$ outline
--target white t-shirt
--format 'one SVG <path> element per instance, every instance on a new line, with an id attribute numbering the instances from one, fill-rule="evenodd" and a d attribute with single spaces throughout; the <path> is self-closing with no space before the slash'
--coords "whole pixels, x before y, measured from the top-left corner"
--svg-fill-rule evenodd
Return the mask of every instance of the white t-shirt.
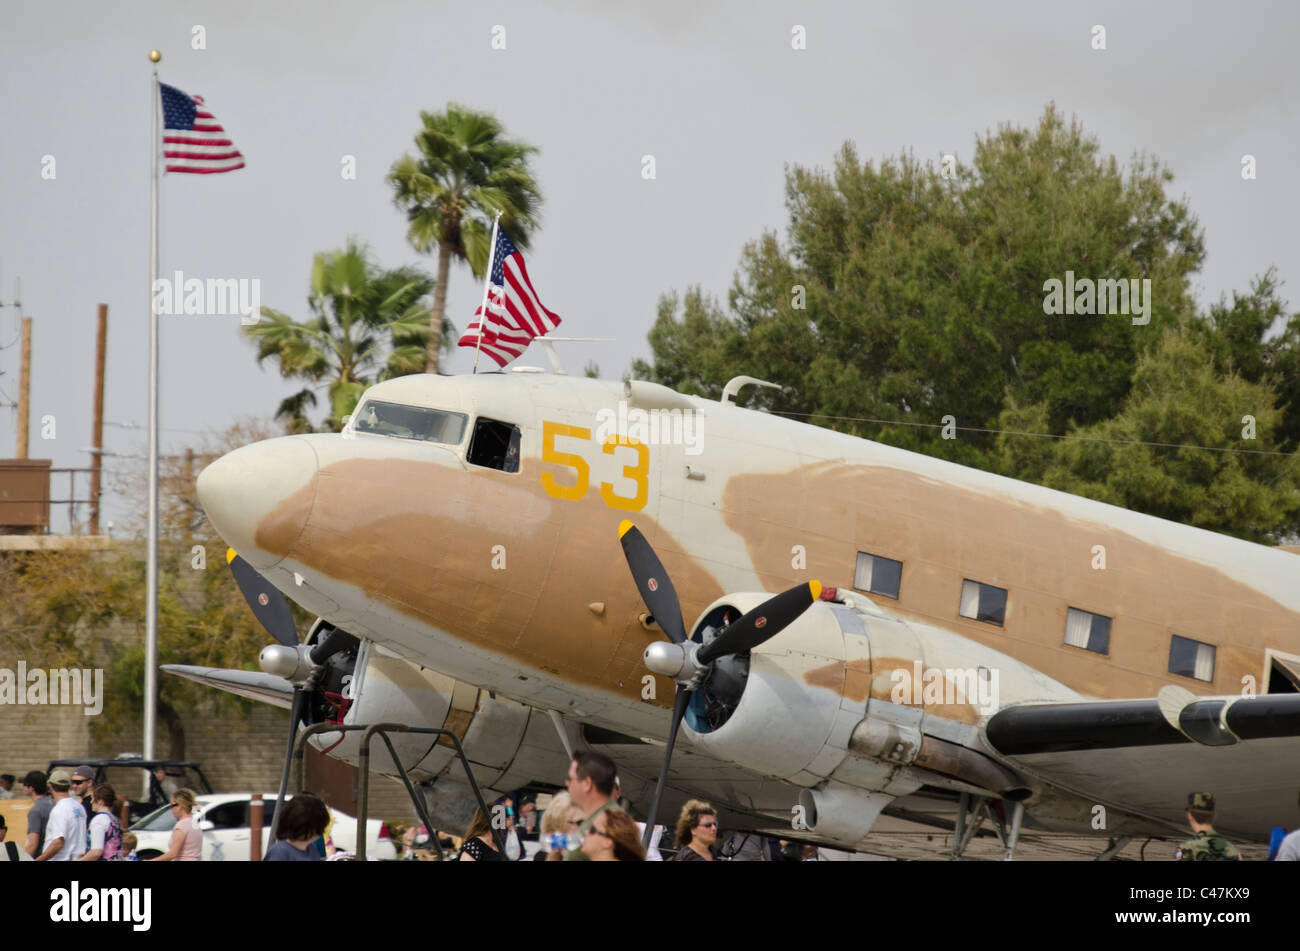
<path id="1" fill-rule="evenodd" d="M 1285 836 L 1280 845 L 1274 861 L 1300 861 L 1300 828 Z"/>
<path id="2" fill-rule="evenodd" d="M 42 853 L 54 839 L 62 837 L 64 842 L 58 853 L 51 857 L 50 861 L 74 861 L 86 852 L 87 824 L 85 812 L 81 804 L 75 797 L 67 796 L 55 803 L 50 814 L 42 847 Z"/>
<path id="3" fill-rule="evenodd" d="M 88 851 L 100 850 L 104 848 L 106 837 L 112 826 L 112 819 L 108 813 L 96 812 L 89 821 L 89 831 L 90 843 Z"/>

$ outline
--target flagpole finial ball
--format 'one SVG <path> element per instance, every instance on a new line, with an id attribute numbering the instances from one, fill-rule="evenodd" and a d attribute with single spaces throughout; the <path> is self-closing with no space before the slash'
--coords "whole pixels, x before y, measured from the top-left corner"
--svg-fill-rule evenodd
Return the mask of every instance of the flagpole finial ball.
<path id="1" fill-rule="evenodd" d="M 150 51 L 149 56 L 150 61 L 156 64 L 161 61 L 162 55 L 158 50 L 155 49 Z"/>

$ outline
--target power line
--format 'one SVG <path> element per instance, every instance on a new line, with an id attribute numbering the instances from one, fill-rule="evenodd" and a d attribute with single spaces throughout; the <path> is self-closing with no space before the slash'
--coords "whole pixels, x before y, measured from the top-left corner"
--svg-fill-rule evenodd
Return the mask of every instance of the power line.
<path id="1" fill-rule="evenodd" d="M 1116 444 L 1138 445 L 1164 448 L 1197 449 L 1214 452 L 1241 453 L 1280 456 L 1290 456 L 1294 453 L 1277 450 L 1264 450 L 1227 447 L 1213 447 L 1190 444 L 1181 444 L 1065 434 L 1038 433 L 951 425 L 954 430 L 1000 435 L 1001 434 L 1028 437 L 1086 441 Z M 772 415 L 870 423 L 882 425 L 912 426 L 922 428 L 947 428 L 950 424 L 837 416 L 833 416 L 817 413 L 798 413 L 772 410 Z"/>

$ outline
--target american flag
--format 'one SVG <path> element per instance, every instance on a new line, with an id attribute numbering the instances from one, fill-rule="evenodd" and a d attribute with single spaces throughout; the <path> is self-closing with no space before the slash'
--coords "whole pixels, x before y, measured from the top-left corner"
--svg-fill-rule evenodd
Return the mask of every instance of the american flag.
<path id="1" fill-rule="evenodd" d="M 458 343 L 462 347 L 479 347 L 480 329 L 482 334 L 481 350 L 503 367 L 512 360 L 520 356 L 535 337 L 544 335 L 560 324 L 561 318 L 543 307 L 529 278 L 523 257 L 502 229 L 498 229 L 493 254 L 486 315 L 483 307 L 476 308 L 475 317 Z"/>
<path id="2" fill-rule="evenodd" d="M 228 172 L 245 167 L 244 158 L 212 115 L 203 108 L 203 97 L 190 95 L 172 86 L 160 83 L 163 114 L 165 171 L 204 174 Z"/>

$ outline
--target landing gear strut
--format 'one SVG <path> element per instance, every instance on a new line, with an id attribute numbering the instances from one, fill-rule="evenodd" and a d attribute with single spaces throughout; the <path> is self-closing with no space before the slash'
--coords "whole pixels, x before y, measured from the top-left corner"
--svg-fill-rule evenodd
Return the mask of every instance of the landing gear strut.
<path id="1" fill-rule="evenodd" d="M 1008 803 L 1004 800 L 995 800 L 962 792 L 959 799 L 953 842 L 952 860 L 960 860 L 970 842 L 976 835 L 986 819 L 991 821 L 1004 849 L 1004 861 L 1011 861 L 1018 841 L 1024 810 L 1023 804 L 1018 802 Z M 1007 817 L 1008 806 L 1010 813 Z"/>

